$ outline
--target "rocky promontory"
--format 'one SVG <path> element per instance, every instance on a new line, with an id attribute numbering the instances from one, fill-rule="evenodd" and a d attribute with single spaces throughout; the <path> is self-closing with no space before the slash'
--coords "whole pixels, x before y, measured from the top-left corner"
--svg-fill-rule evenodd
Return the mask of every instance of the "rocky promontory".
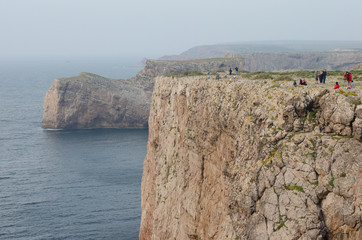
<path id="1" fill-rule="evenodd" d="M 308 86 L 293 87 L 290 81 L 247 79 L 240 77 L 219 81 L 202 77 L 176 78 L 158 78 L 155 83 L 149 121 L 149 138 L 142 179 L 142 214 L 140 239 L 214 239 L 265 240 L 320 239 L 357 240 L 362 239 L 362 83 L 356 82 L 357 87 L 353 91 L 345 89 L 334 91 L 332 82 L 322 86 L 308 79 Z"/>
<path id="2" fill-rule="evenodd" d="M 56 79 L 47 93 L 44 102 L 42 128 L 100 128 L 117 127 L 130 128 L 147 126 L 147 118 L 150 108 L 151 95 L 153 88 L 154 79 L 158 76 L 169 75 L 178 75 L 191 72 L 204 73 L 211 72 L 213 75 L 217 71 L 224 75 L 231 69 L 238 67 L 240 72 L 252 71 L 272 71 L 281 70 L 285 71 L 309 69 L 348 70 L 353 67 L 357 68 L 362 61 L 362 51 L 353 52 L 309 53 L 252 53 L 238 54 L 230 53 L 223 57 L 206 59 L 178 61 L 172 60 L 147 60 L 144 69 L 133 78 L 124 80 L 114 80 L 88 73 L 83 73 L 76 77 Z"/>
<path id="3" fill-rule="evenodd" d="M 42 126 L 44 128 L 60 129 L 95 128 L 111 128 L 115 127 L 130 128 L 146 128 L 149 112 L 151 89 L 146 89 L 147 83 L 141 85 L 131 80 L 115 80 L 106 78 L 90 73 L 82 73 L 78 76 L 69 78 L 61 78 L 55 80 L 45 96 Z"/>

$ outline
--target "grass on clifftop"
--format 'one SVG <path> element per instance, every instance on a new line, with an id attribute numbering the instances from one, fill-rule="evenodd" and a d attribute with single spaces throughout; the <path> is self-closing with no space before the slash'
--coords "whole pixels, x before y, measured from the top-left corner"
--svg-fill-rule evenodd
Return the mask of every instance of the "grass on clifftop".
<path id="1" fill-rule="evenodd" d="M 239 72 L 239 76 L 253 80 L 264 80 L 287 81 L 291 81 L 295 80 L 297 81 L 302 78 L 309 78 L 314 79 L 314 71 L 303 70 L 297 71 L 270 72 L 259 71 L 255 72 L 249 72 L 241 70 Z M 188 70 L 181 73 L 174 72 L 164 75 L 167 77 L 181 77 L 198 76 L 207 75 L 207 73 L 203 73 L 195 70 Z M 346 72 L 342 71 L 327 71 L 327 81 L 329 77 L 338 77 L 340 81 L 344 80 L 343 74 Z M 362 70 L 353 70 L 351 71 L 354 81 L 362 81 Z M 215 70 L 211 71 L 211 75 L 216 75 L 216 71 L 220 73 L 220 77 L 225 76 L 223 75 L 229 76 L 229 72 L 222 69 L 218 69 L 220 70 Z M 235 72 L 233 72 L 233 76 L 235 76 Z"/>
<path id="2" fill-rule="evenodd" d="M 197 76 L 201 76 L 205 74 L 203 73 L 198 71 L 192 70 L 188 70 L 181 73 L 173 72 L 172 72 L 168 74 L 164 75 L 167 77 L 180 77 Z"/>
<path id="3" fill-rule="evenodd" d="M 300 70 L 302 71 L 294 71 L 288 72 L 290 71 L 282 72 L 265 72 L 261 71 L 255 72 L 249 72 L 241 75 L 246 78 L 253 79 L 271 79 L 279 81 L 288 81 L 293 80 L 293 77 L 298 78 L 314 78 L 315 74 L 314 71 Z M 361 81 L 362 79 L 362 71 L 360 70 L 353 70 L 351 71 L 354 81 Z M 341 77 L 343 80 L 344 71 L 327 71 L 327 80 L 329 76 L 330 77 L 336 77 L 334 76 Z"/>

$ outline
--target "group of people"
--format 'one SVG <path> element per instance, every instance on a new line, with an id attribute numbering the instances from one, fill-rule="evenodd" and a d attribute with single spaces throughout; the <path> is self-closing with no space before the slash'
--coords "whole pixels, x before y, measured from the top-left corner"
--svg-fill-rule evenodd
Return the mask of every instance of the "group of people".
<path id="1" fill-rule="evenodd" d="M 352 75 L 351 72 L 346 71 L 344 75 L 345 80 L 346 78 L 347 84 L 347 89 L 351 89 L 355 88 L 355 84 L 352 79 Z M 326 74 L 327 76 L 327 71 L 325 70 L 323 71 L 321 71 L 319 75 L 317 70 L 316 72 L 315 70 L 315 79 L 318 84 L 318 79 L 320 84 L 321 83 L 325 84 Z M 299 81 L 299 85 L 304 86 L 308 85 L 305 79 L 300 79 Z M 337 81 L 333 89 L 339 89 L 340 87 L 339 83 Z M 298 85 L 296 81 L 294 81 L 293 84 L 294 87 L 297 87 Z"/>
<path id="2" fill-rule="evenodd" d="M 318 81 L 319 79 L 319 83 L 323 84 L 321 83 L 325 84 L 327 73 L 326 68 L 325 70 L 318 72 L 316 69 L 315 74 L 315 79 L 317 83 Z"/>
<path id="3" fill-rule="evenodd" d="M 317 83 L 325 84 L 326 80 L 327 73 L 326 68 L 325 70 L 318 72 L 316 69 L 315 74 L 315 79 Z M 352 79 L 352 75 L 351 72 L 346 71 L 344 75 L 345 80 L 346 78 L 347 84 L 347 89 L 350 89 L 355 88 L 355 84 Z M 307 84 L 307 82 L 304 78 L 299 80 L 299 85 L 304 86 L 308 85 Z M 337 81 L 333 89 L 339 89 L 340 87 L 339 83 Z M 220 79 L 219 72 L 217 72 L 216 75 L 216 79 L 218 80 Z M 238 67 L 235 67 L 235 75 L 238 75 Z M 294 81 L 293 84 L 294 87 L 297 87 L 298 85 L 296 81 Z M 232 70 L 230 67 L 229 72 L 229 74 L 232 75 Z M 208 72 L 208 78 L 210 78 L 210 72 Z"/>
<path id="4" fill-rule="evenodd" d="M 347 72 L 349 71 L 345 72 L 344 77 L 346 79 L 347 83 L 347 89 L 351 89 L 355 88 L 355 84 L 352 79 L 352 75 L 351 72 Z M 340 87 L 339 83 L 337 81 L 334 87 L 334 89 L 339 89 Z"/>
<path id="5" fill-rule="evenodd" d="M 235 67 L 235 75 L 238 75 L 238 69 L 239 71 L 238 67 Z M 230 67 L 229 72 L 229 74 L 232 75 L 232 70 Z"/>
<path id="6" fill-rule="evenodd" d="M 218 72 L 216 72 L 216 80 L 219 80 L 220 78 L 220 73 Z M 238 72 L 239 68 L 237 67 L 235 67 L 235 75 L 238 75 Z M 229 70 L 229 74 L 232 75 L 232 71 L 233 72 L 231 68 Z M 210 74 L 212 73 L 208 72 L 208 79 L 210 79 Z M 226 76 L 225 77 L 226 79 Z"/>
<path id="7" fill-rule="evenodd" d="M 303 86 L 307 86 L 307 81 L 306 83 L 305 77 L 304 79 L 300 79 L 299 81 L 299 85 Z M 294 88 L 295 87 L 299 86 L 298 85 L 295 80 L 293 83 Z"/>

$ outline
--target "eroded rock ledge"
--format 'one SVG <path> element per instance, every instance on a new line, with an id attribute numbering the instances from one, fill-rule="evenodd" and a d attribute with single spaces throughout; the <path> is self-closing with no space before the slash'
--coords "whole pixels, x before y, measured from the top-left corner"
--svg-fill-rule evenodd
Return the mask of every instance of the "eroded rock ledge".
<path id="1" fill-rule="evenodd" d="M 144 164 L 142 183 L 142 216 L 140 232 L 140 239 L 299 239 L 362 239 L 362 111 L 360 85 L 354 93 L 341 94 L 314 86 L 291 88 L 289 83 L 278 83 L 242 80 L 222 82 L 195 78 L 172 79 L 168 78 L 158 78 L 155 84 L 151 106 L 148 149 Z"/>

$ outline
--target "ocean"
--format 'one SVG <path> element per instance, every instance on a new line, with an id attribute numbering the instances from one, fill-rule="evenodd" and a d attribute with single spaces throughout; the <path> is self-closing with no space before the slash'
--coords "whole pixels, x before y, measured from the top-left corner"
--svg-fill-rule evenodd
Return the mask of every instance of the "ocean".
<path id="1" fill-rule="evenodd" d="M 142 69 L 139 58 L 111 57 L 82 58 L 30 58 L 14 60 L 0 60 L 0 239 L 123 239 L 138 239 L 139 228 L 141 216 L 141 197 L 140 190 L 143 162 L 146 152 L 148 133 L 147 129 L 104 129 L 82 130 L 45 130 L 41 128 L 44 96 L 55 78 L 75 76 L 82 72 L 90 72 L 106 77 L 118 79 L 130 78 Z"/>

